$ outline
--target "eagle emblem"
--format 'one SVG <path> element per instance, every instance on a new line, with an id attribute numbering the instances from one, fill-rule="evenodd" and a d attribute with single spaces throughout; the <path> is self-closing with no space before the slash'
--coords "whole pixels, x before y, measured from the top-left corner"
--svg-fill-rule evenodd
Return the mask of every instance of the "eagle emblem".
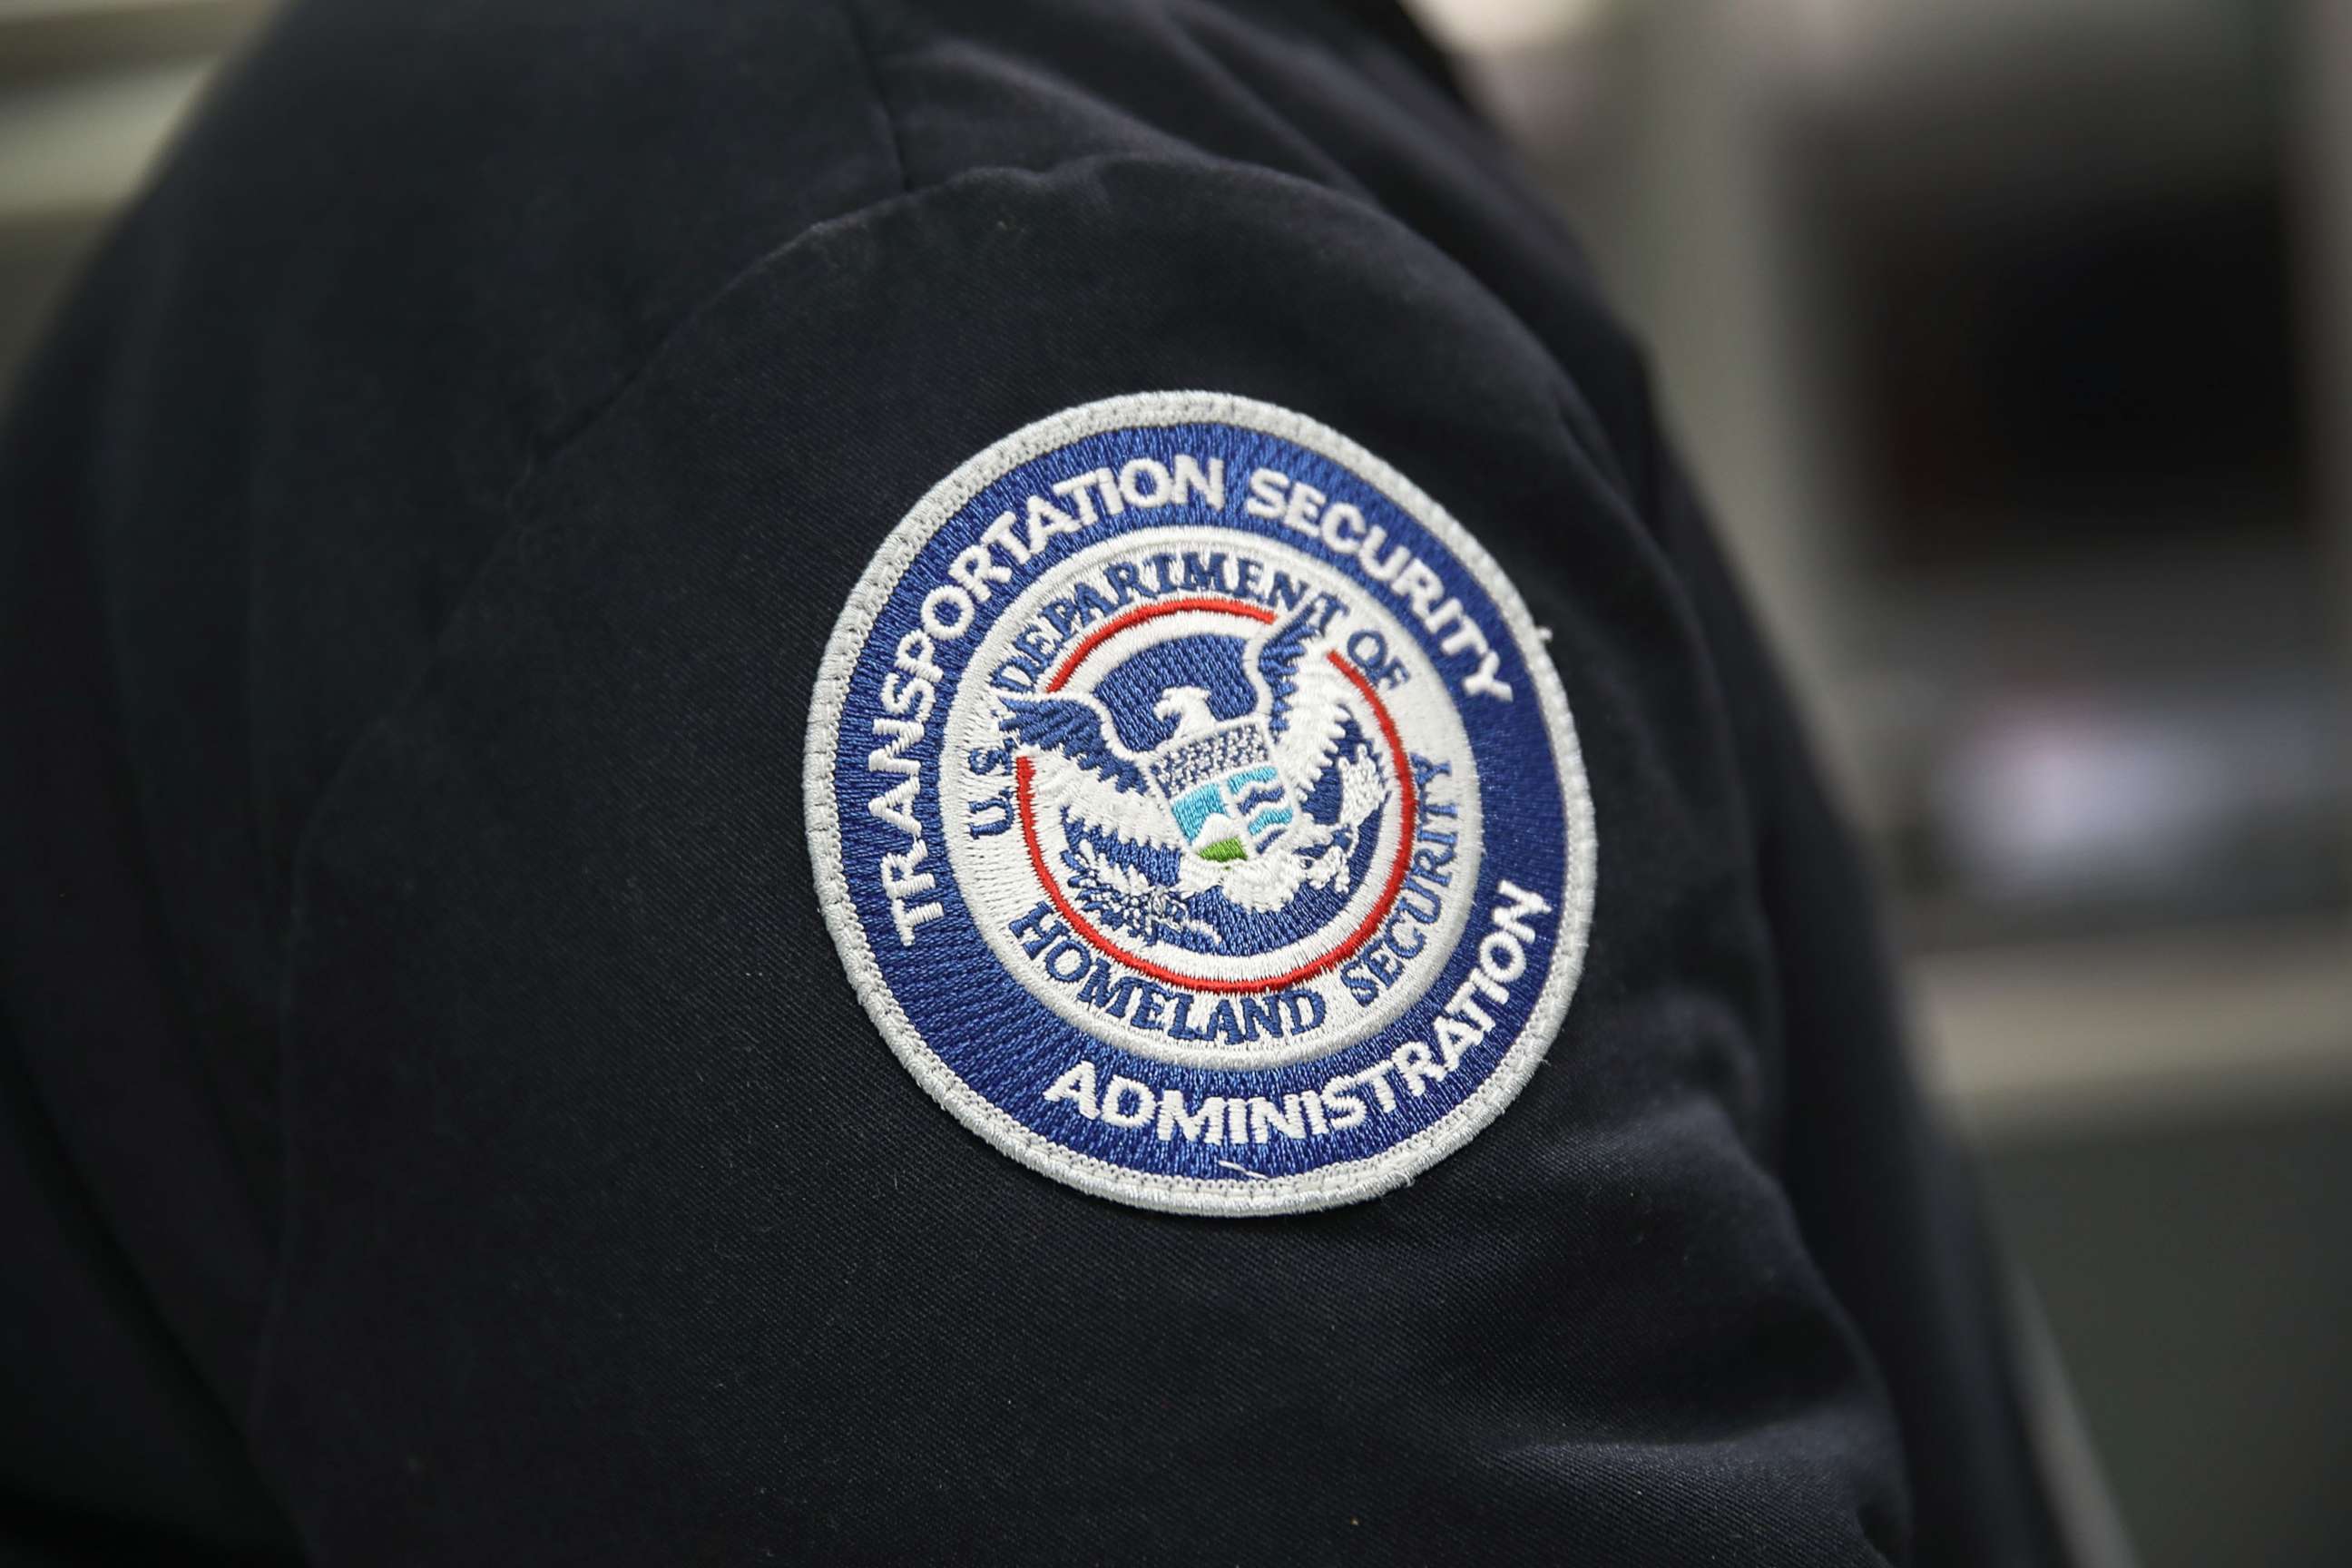
<path id="1" fill-rule="evenodd" d="M 1076 829 L 1068 860 L 1076 889 L 1145 941 L 1188 930 L 1214 941 L 1214 931 L 1199 920 L 1201 896 L 1213 893 L 1243 910 L 1265 913 L 1285 910 L 1306 889 L 1348 892 L 1359 837 L 1390 795 L 1391 784 L 1370 739 L 1360 695 L 1331 656 L 1319 626 L 1328 616 L 1312 602 L 1244 643 L 1240 664 L 1253 704 L 1244 712 L 1218 712 L 1211 687 L 1180 680 L 1161 686 L 1149 712 L 1166 736 L 1147 749 L 1130 749 L 1101 698 L 1085 691 L 1001 699 L 1000 731 L 1008 748 L 1032 763 L 1036 804 Z M 1138 860 L 1104 853 L 1102 840 L 1164 854 Z M 1151 877 L 1141 868 L 1174 857 L 1174 880 Z M 1223 682 L 1230 709 L 1234 682 Z"/>

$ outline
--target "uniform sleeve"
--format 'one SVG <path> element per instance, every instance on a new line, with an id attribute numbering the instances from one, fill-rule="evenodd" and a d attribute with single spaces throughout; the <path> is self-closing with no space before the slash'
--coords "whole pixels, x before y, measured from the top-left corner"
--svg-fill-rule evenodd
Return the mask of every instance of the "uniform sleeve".
<path id="1" fill-rule="evenodd" d="M 1119 160 L 961 176 L 803 236 L 712 300 L 533 479 L 421 683 L 349 755 L 303 840 L 285 1041 L 292 1218 L 254 1436 L 319 1561 L 1300 1561 L 1878 1563 L 1904 1551 L 1900 1448 L 1869 1363 L 1805 1249 L 1769 1152 L 1780 1005 L 1726 708 L 1684 589 L 1555 363 L 1457 268 L 1365 205 L 1283 177 L 1207 163 Z M 1202 521 L 1153 554 L 1087 554 L 1188 505 Z M 1074 411 L 1149 395 L 1146 437 Z"/>

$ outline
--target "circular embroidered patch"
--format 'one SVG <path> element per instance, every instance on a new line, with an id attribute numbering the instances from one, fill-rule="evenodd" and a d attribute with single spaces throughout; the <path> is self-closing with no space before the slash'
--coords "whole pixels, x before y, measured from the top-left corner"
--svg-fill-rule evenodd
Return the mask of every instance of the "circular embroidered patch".
<path id="1" fill-rule="evenodd" d="M 804 786 L 819 898 L 856 990 L 914 1078 L 965 1124 L 1020 1161 L 1091 1194 L 1192 1214 L 1286 1212 L 1352 1202 L 1395 1185 L 1458 1147 L 1508 1104 L 1559 1032 L 1581 961 L 1595 879 L 1592 813 L 1564 691 L 1521 600 L 1489 555 L 1427 496 L 1348 438 L 1295 413 L 1228 395 L 1133 395 L 1065 411 L 992 446 L 938 484 L 892 531 L 849 600 L 829 645 L 814 699 Z"/>

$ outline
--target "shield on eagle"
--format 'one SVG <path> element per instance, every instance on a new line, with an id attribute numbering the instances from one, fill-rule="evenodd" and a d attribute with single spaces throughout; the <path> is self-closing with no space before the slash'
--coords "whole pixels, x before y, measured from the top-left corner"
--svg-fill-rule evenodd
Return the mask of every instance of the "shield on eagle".
<path id="1" fill-rule="evenodd" d="M 1222 863 L 1246 860 L 1264 855 L 1277 843 L 1298 816 L 1287 783 L 1276 764 L 1274 749 L 1263 721 L 1254 714 L 1171 740 L 1149 754 L 1146 770 L 1168 804 L 1188 848 L 1208 861 Z"/>

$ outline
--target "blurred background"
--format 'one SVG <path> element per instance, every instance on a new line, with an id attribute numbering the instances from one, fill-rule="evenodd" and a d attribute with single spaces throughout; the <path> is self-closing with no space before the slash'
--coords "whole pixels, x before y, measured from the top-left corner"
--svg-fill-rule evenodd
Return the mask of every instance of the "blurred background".
<path id="1" fill-rule="evenodd" d="M 1823 752 L 1882 868 L 1932 1081 L 1978 1155 L 1995 1221 L 2026 1277 L 2124 1522 L 2149 1567 L 2352 1564 L 2352 0 L 1414 0 L 1588 247 L 1610 295 L 1654 348 L 1664 403 L 1810 709 Z M 0 380 L 215 66 L 268 8 L 256 0 L 0 0 Z"/>

